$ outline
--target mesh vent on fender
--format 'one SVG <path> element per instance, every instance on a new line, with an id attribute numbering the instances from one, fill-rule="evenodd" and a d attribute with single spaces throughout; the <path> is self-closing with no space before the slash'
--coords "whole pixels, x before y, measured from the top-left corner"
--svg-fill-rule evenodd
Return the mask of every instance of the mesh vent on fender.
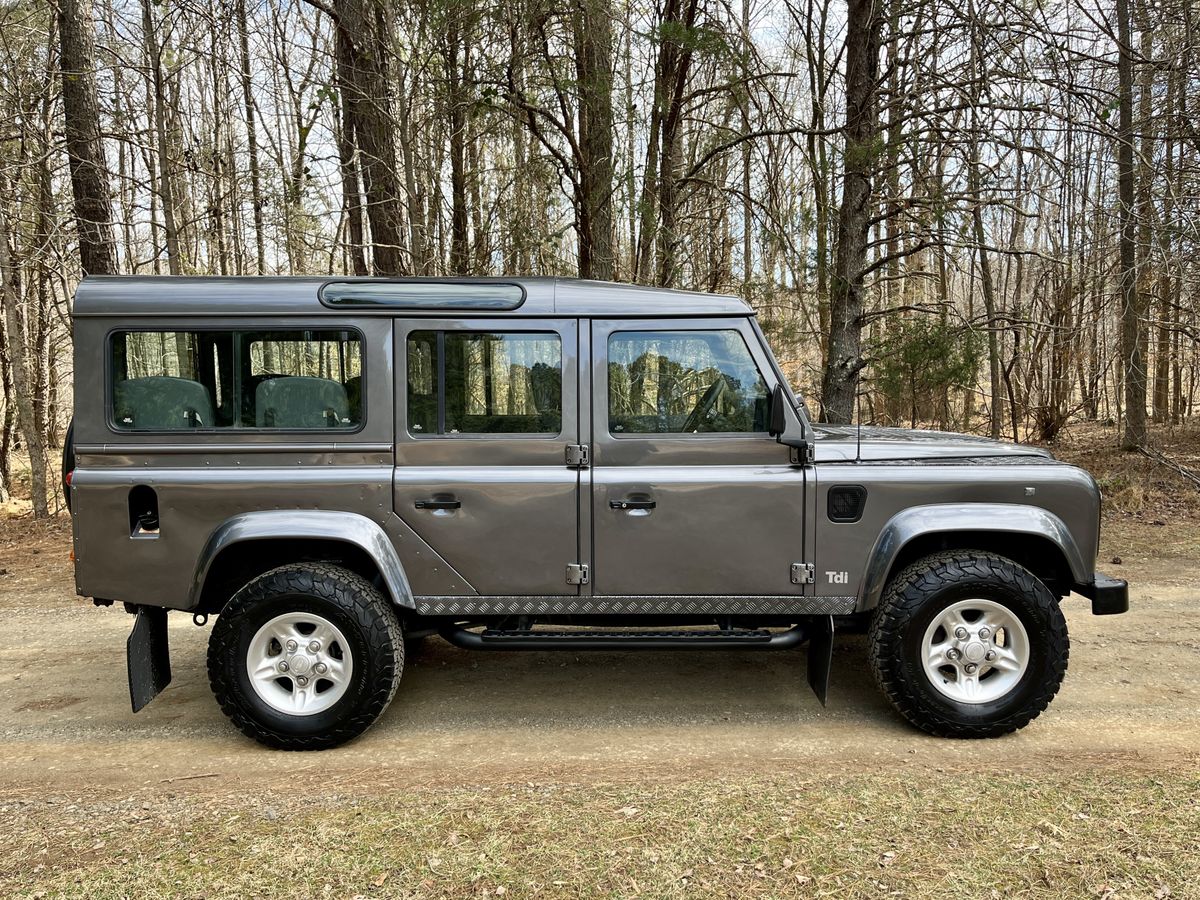
<path id="1" fill-rule="evenodd" d="M 867 494 L 866 488 L 860 485 L 835 485 L 830 488 L 827 497 L 827 512 L 829 520 L 836 523 L 852 523 L 860 520 L 865 509 Z"/>

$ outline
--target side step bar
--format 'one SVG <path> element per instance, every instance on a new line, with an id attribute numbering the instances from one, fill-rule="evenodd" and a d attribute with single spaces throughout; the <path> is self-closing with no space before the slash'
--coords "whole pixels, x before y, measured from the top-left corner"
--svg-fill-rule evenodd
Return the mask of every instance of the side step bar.
<path id="1" fill-rule="evenodd" d="M 822 705 L 826 705 L 831 668 L 834 625 L 832 615 L 814 618 L 811 625 L 798 625 L 781 632 L 751 629 L 708 631 L 620 631 L 590 630 L 560 631 L 502 630 L 486 629 L 479 633 L 456 625 L 440 630 L 442 638 L 458 647 L 473 650 L 623 650 L 724 649 L 749 649 L 776 650 L 794 648 L 808 640 L 807 680 Z"/>
<path id="2" fill-rule="evenodd" d="M 449 642 L 464 649 L 481 650 L 611 650 L 728 649 L 736 647 L 742 649 L 785 649 L 797 646 L 808 637 L 808 631 L 803 625 L 781 632 L 748 629 L 712 631 L 634 631 L 586 630 L 562 631 L 498 630 L 489 629 L 479 632 L 456 626 L 444 629 L 439 633 Z"/>

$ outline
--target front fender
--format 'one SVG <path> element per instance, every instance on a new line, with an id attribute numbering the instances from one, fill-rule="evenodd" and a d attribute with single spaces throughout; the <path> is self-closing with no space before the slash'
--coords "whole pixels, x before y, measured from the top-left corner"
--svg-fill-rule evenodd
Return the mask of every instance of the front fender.
<path id="1" fill-rule="evenodd" d="M 963 531 L 1004 533 L 1038 537 L 1050 541 L 1061 551 L 1077 584 L 1092 582 L 1092 574 L 1067 526 L 1058 516 L 1042 508 L 1019 504 L 985 503 L 935 504 L 908 508 L 893 516 L 883 528 L 870 554 L 858 598 L 857 609 L 866 610 L 877 606 L 894 563 L 906 544 L 918 537 L 931 534 Z"/>
<path id="2" fill-rule="evenodd" d="M 415 603 L 408 579 L 396 550 L 380 525 L 360 514 L 341 511 L 303 510 L 262 510 L 236 515 L 227 520 L 213 532 L 200 555 L 191 587 L 189 609 L 197 606 L 213 562 L 224 549 L 242 542 L 267 539 L 303 539 L 333 541 L 352 545 L 364 551 L 374 561 L 393 603 L 406 608 L 415 608 Z"/>

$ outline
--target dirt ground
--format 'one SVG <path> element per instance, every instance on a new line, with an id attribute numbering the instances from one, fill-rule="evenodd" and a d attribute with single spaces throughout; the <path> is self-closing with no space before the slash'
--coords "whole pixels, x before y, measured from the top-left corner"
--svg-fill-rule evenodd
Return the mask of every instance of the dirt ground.
<path id="1" fill-rule="evenodd" d="M 901 785 L 926 779 L 1075 777 L 1080 773 L 1191 782 L 1200 772 L 1200 631 L 1194 626 L 1200 591 L 1200 533 L 1190 507 L 1164 511 L 1146 492 L 1106 516 L 1100 568 L 1131 583 L 1131 612 L 1121 617 L 1093 617 L 1084 598 L 1065 600 L 1072 642 L 1069 675 L 1049 711 L 1019 734 L 986 743 L 939 740 L 918 734 L 891 712 L 870 681 L 862 636 L 845 635 L 837 641 L 828 708 L 820 707 L 804 681 L 804 653 L 549 653 L 471 654 L 434 639 L 408 664 L 397 697 L 377 725 L 349 746 L 319 754 L 274 753 L 249 742 L 227 723 L 210 695 L 204 665 L 207 630 L 178 615 L 170 625 L 174 682 L 144 712 L 130 713 L 123 648 L 132 619 L 118 608 L 96 608 L 73 593 L 67 521 L 38 525 L 13 516 L 0 523 L 0 611 L 7 639 L 0 646 L 0 823 L 37 821 L 46 836 L 68 821 L 76 838 L 94 833 L 86 822 L 107 804 L 183 804 L 185 818 L 197 807 L 235 809 L 250 799 L 286 810 L 299 797 L 320 805 L 334 798 L 382 798 L 410 790 L 490 785 L 655 785 L 794 776 L 809 782 L 855 776 Z M 12 867 L 31 892 L 41 869 Z M 61 850 L 42 845 L 39 867 Z M 1180 887 L 1161 896 L 1200 896 Z"/>

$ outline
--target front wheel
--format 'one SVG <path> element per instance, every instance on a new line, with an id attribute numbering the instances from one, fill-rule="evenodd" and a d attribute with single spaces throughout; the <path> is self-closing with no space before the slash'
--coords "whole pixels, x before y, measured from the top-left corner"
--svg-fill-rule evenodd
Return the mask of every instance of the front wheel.
<path id="1" fill-rule="evenodd" d="M 404 645 L 400 623 L 380 592 L 361 576 L 334 565 L 305 563 L 283 566 L 257 577 L 238 592 L 219 615 L 210 638 L 208 657 L 209 682 L 223 711 L 242 732 L 268 746 L 294 750 L 330 748 L 360 735 L 382 714 L 394 694 L 404 663 Z"/>
<path id="2" fill-rule="evenodd" d="M 895 708 L 913 725 L 935 735 L 951 737 L 996 737 L 1024 727 L 1046 709 L 1065 677 L 1070 652 L 1066 623 L 1057 600 L 1036 576 L 1010 560 L 977 551 L 955 551 L 927 557 L 907 567 L 890 582 L 871 623 L 868 638 L 870 660 L 878 685 Z"/>

